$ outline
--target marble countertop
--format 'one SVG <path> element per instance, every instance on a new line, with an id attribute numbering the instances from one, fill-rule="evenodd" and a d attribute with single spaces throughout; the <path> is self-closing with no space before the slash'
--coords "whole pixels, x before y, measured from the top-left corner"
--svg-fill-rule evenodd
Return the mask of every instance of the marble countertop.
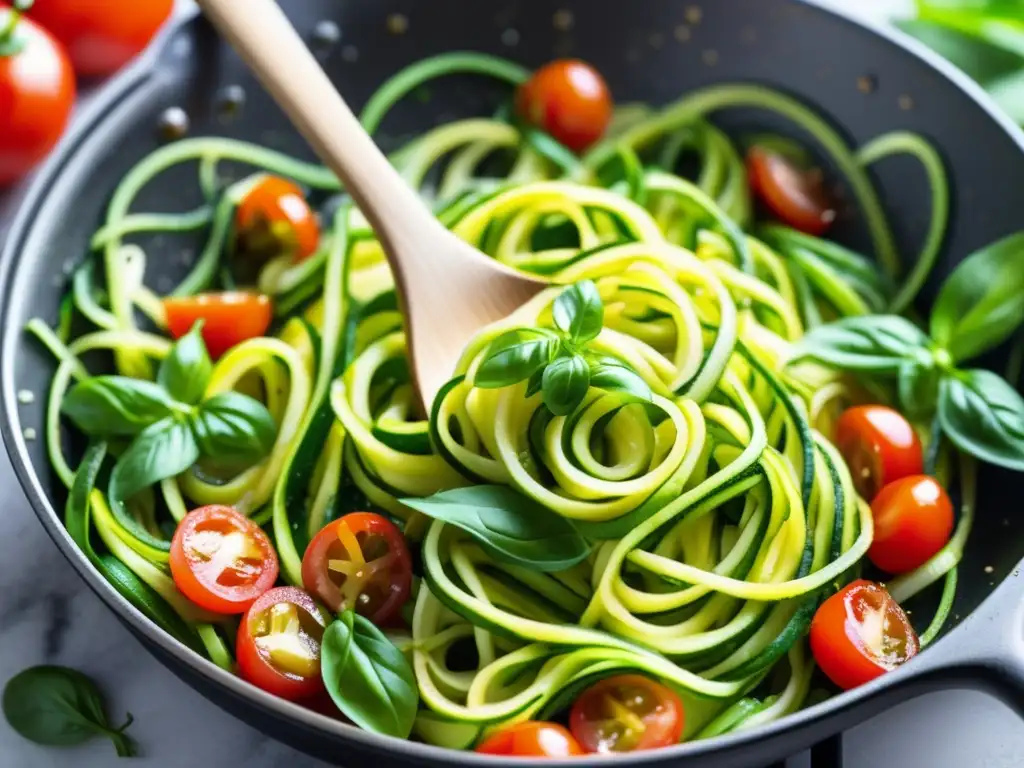
<path id="1" fill-rule="evenodd" d="M 6 501 L 0 514 L 0 683 L 27 666 L 42 663 L 66 664 L 94 676 L 108 694 L 111 719 L 118 722 L 127 710 L 136 717 L 130 732 L 140 745 L 141 756 L 134 765 L 167 767 L 239 765 L 256 768 L 287 765 L 291 768 L 313 768 L 326 765 L 277 743 L 216 708 L 156 662 L 79 579 L 47 537 L 24 498 L 5 455 L 0 454 L 0 482 Z M 898 764 L 936 768 L 1007 768 L 1024 765 L 1024 726 L 1008 708 L 981 693 L 953 692 L 930 696 L 895 709 L 850 732 L 844 740 L 847 768 L 865 768 L 893 764 L 894 755 L 903 755 Z M 42 768 L 73 765 L 90 768 L 115 764 L 111 745 L 101 740 L 70 750 L 45 749 L 24 741 L 0 720 L 0 765 L 11 768 Z M 905 3 L 901 0 L 858 0 L 865 12 L 876 16 Z M 969 734 L 969 738 L 935 739 L 939 733 Z"/>

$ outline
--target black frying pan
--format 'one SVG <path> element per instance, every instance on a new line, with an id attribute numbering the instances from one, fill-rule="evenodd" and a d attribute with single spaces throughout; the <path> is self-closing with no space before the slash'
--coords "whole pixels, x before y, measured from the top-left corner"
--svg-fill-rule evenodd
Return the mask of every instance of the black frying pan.
<path id="1" fill-rule="evenodd" d="M 351 103 L 359 106 L 386 76 L 422 57 L 453 49 L 474 49 L 507 56 L 533 66 L 557 56 L 574 55 L 591 61 L 605 74 L 619 100 L 664 103 L 695 87 L 719 81 L 756 81 L 788 91 L 827 114 L 857 144 L 892 129 L 916 130 L 931 139 L 944 155 L 953 183 L 952 222 L 936 282 L 970 251 L 1021 228 L 1024 199 L 1024 135 L 1001 116 L 968 80 L 909 40 L 870 29 L 801 0 L 424 0 L 292 0 L 286 5 L 299 30 L 309 35 L 324 18 L 340 24 L 341 40 L 322 50 L 324 65 Z M 267 733 L 324 758 L 386 766 L 494 762 L 488 759 L 364 733 L 258 691 L 191 652 L 151 625 L 95 573 L 61 526 L 63 490 L 50 470 L 42 440 L 26 440 L 25 429 L 43 435 L 43 397 L 30 406 L 17 403 L 17 390 L 46 391 L 55 365 L 21 330 L 33 315 L 54 321 L 69 269 L 85 256 L 86 245 L 118 180 L 161 141 L 159 118 L 169 106 L 181 106 L 190 114 L 192 134 L 227 134 L 310 158 L 310 152 L 236 58 L 201 19 L 191 18 L 169 31 L 149 55 L 109 89 L 41 173 L 18 216 L 0 258 L 0 305 L 3 436 L 19 478 L 44 527 L 89 585 L 161 661 L 217 703 Z M 1017 564 L 1024 553 L 1024 516 L 1018 515 L 1020 476 L 985 468 L 981 481 L 978 519 L 962 567 L 952 630 L 919 658 L 875 682 L 760 729 L 620 759 L 619 764 L 682 763 L 691 768 L 751 768 L 792 753 L 896 702 L 944 686 L 990 687 L 1024 712 L 1024 583 Z M 923 175 L 910 161 L 891 160 L 878 169 L 877 177 L 904 253 L 914 253 L 927 224 L 929 200 Z M 495 97 L 474 81 L 438 89 L 429 103 L 398 108 L 385 127 L 393 139 L 484 107 Z M 140 203 L 148 210 L 185 210 L 197 203 L 190 182 L 145 190 Z M 184 272 L 180 248 L 149 242 L 154 286 Z M 223 87 L 241 84 L 249 95 L 240 115 L 228 118 L 220 107 Z M 733 113 L 720 116 L 725 125 L 765 126 L 766 115 Z M 856 247 L 865 243 L 855 223 L 842 226 L 838 236 Z M 410 28 L 397 36 L 386 23 L 392 12 L 407 16 Z M 573 764 L 606 765 L 604 758 Z"/>

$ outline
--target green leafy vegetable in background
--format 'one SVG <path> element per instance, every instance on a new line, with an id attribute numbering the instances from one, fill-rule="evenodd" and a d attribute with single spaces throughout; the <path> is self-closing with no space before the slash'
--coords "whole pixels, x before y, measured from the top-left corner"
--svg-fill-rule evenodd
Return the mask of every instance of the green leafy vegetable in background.
<path id="1" fill-rule="evenodd" d="M 132 722 L 132 716 L 128 713 L 126 723 L 115 729 L 108 722 L 101 693 L 92 680 L 76 670 L 57 666 L 38 666 L 24 670 L 9 680 L 4 689 L 2 702 L 4 715 L 11 727 L 24 738 L 45 746 L 68 747 L 76 745 L 98 736 L 104 736 L 112 741 L 119 757 L 129 757 L 136 754 L 135 745 L 124 732 Z"/>

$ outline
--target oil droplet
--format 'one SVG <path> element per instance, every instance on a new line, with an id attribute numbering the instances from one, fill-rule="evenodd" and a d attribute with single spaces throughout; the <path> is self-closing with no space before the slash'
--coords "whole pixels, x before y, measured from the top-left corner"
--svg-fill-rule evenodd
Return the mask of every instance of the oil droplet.
<path id="1" fill-rule="evenodd" d="M 387 21 L 387 28 L 392 34 L 399 35 L 403 34 L 408 30 L 409 24 L 408 18 L 404 14 L 395 13 L 388 16 Z"/>
<path id="2" fill-rule="evenodd" d="M 990 574 L 994 572 L 994 567 L 992 566 L 985 566 L 984 571 L 986 574 Z"/>
<path id="3" fill-rule="evenodd" d="M 35 396 L 33 392 L 29 390 L 20 390 L 17 394 L 17 398 L 19 403 L 24 404 L 30 404 L 34 402 Z"/>
<path id="4" fill-rule="evenodd" d="M 508 47 L 514 47 L 520 42 L 520 33 L 515 29 L 509 28 L 504 31 L 501 36 L 501 42 Z"/>
<path id="5" fill-rule="evenodd" d="M 878 85 L 878 81 L 876 77 L 872 75 L 866 75 L 858 78 L 857 83 L 858 92 L 859 91 L 864 94 L 873 94 L 877 89 Z"/>
<path id="6" fill-rule="evenodd" d="M 315 25 L 312 35 L 312 41 L 316 46 L 325 48 L 330 47 L 338 43 L 342 36 L 341 30 L 336 22 L 329 20 L 322 20 Z"/>
<path id="7" fill-rule="evenodd" d="M 574 17 L 572 12 L 568 10 L 563 9 L 556 12 L 553 16 L 553 25 L 557 30 L 568 31 L 574 26 Z"/>
<path id="8" fill-rule="evenodd" d="M 682 42 L 690 41 L 692 33 L 690 27 L 684 24 L 679 24 L 674 31 L 674 36 L 677 41 Z"/>
<path id="9" fill-rule="evenodd" d="M 649 43 L 652 48 L 656 49 L 660 49 L 664 46 L 665 38 L 662 33 L 653 33 L 649 38 Z"/>
<path id="10" fill-rule="evenodd" d="M 235 84 L 224 87 L 218 94 L 216 101 L 216 109 L 219 119 L 226 122 L 233 119 L 238 116 L 244 106 L 246 99 L 246 92 L 242 86 Z"/>
<path id="11" fill-rule="evenodd" d="M 719 61 L 719 54 L 717 50 L 713 49 L 708 49 L 702 53 L 702 59 L 707 66 L 715 66 Z"/>
<path id="12" fill-rule="evenodd" d="M 159 120 L 159 130 L 162 138 L 166 140 L 171 141 L 182 138 L 188 133 L 190 126 L 190 121 L 186 112 L 181 107 L 170 107 L 163 112 Z"/>
<path id="13" fill-rule="evenodd" d="M 688 7 L 685 11 L 684 17 L 689 24 L 696 25 L 702 21 L 703 16 L 702 9 L 698 6 L 694 5 Z"/>
<path id="14" fill-rule="evenodd" d="M 341 54 L 344 61 L 351 63 L 357 61 L 359 57 L 358 49 L 354 46 L 350 45 L 343 48 Z"/>
<path id="15" fill-rule="evenodd" d="M 898 100 L 898 105 L 901 110 L 908 111 L 912 110 L 914 107 L 914 101 L 912 97 L 908 95 L 901 95 Z"/>
<path id="16" fill-rule="evenodd" d="M 37 437 L 37 431 L 33 428 L 25 428 L 23 431 L 23 436 L 26 441 L 34 441 Z"/>

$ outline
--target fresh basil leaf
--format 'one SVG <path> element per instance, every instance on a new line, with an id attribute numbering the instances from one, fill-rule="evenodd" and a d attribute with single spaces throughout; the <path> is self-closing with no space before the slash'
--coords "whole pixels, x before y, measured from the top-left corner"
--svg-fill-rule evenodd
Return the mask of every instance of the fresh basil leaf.
<path id="1" fill-rule="evenodd" d="M 150 425 L 174 413 L 176 403 L 162 387 L 152 382 L 120 376 L 100 376 L 87 379 L 73 386 L 65 396 L 61 406 L 62 413 L 73 421 L 78 428 L 88 435 L 97 436 L 134 436 Z"/>
<path id="2" fill-rule="evenodd" d="M 199 403 L 203 396 L 212 373 L 213 366 L 201 333 L 203 321 L 196 322 L 192 329 L 175 343 L 167 357 L 160 364 L 157 380 L 176 400 L 192 405 Z"/>
<path id="3" fill-rule="evenodd" d="M 371 732 L 402 738 L 409 738 L 418 708 L 418 689 L 412 668 L 403 653 L 368 619 L 347 610 L 325 630 L 321 647 L 321 672 L 327 691 L 342 713 L 360 727 Z"/>
<path id="4" fill-rule="evenodd" d="M 938 398 L 941 373 L 930 361 L 905 360 L 899 369 L 898 384 L 898 395 L 901 406 L 905 414 L 911 417 L 921 417 L 933 414 Z"/>
<path id="5" fill-rule="evenodd" d="M 792 357 L 793 361 L 810 358 L 843 370 L 860 370 L 878 373 L 897 373 L 904 359 L 914 359 L 917 353 L 927 348 L 929 340 L 923 332 L 906 319 L 889 315 L 867 315 L 847 318 L 818 327 L 807 334 L 797 343 Z"/>
<path id="6" fill-rule="evenodd" d="M 640 375 L 623 363 L 613 358 L 601 358 L 600 360 L 592 362 L 590 366 L 590 386 L 613 392 L 627 394 L 641 400 L 648 401 L 652 400 L 652 393 L 649 386 Z"/>
<path id="7" fill-rule="evenodd" d="M 37 666 L 22 671 L 7 682 L 3 694 L 3 709 L 5 717 L 12 728 L 24 738 L 41 745 L 61 747 L 74 746 L 97 736 L 105 736 L 114 743 L 118 756 L 125 757 L 135 755 L 134 743 L 122 732 L 133 722 L 130 713 L 126 723 L 116 730 L 108 723 L 102 696 L 92 680 L 76 670 L 57 666 Z"/>
<path id="8" fill-rule="evenodd" d="M 192 422 L 192 427 L 200 452 L 204 457 L 242 463 L 251 464 L 265 457 L 273 447 L 277 434 L 277 427 L 270 413 L 263 404 L 252 398 L 237 392 L 230 391 L 219 393 L 201 404 Z"/>
<path id="9" fill-rule="evenodd" d="M 529 398 L 541 391 L 543 380 L 543 368 L 540 368 L 531 375 L 528 381 L 525 397 Z"/>
<path id="10" fill-rule="evenodd" d="M 589 553 L 589 545 L 568 520 L 528 497 L 507 486 L 472 486 L 440 492 L 425 498 L 406 498 L 401 502 L 432 518 L 457 527 L 469 533 L 496 559 L 546 572 L 559 571 L 569 568 L 585 559 Z"/>
<path id="11" fill-rule="evenodd" d="M 597 337 L 603 327 L 604 306 L 596 285 L 590 280 L 585 280 L 569 286 L 563 290 L 555 300 L 552 308 L 554 324 L 559 330 L 568 335 L 572 342 L 579 344 L 587 342 Z"/>
<path id="12" fill-rule="evenodd" d="M 983 39 L 937 23 L 915 19 L 895 21 L 896 25 L 903 31 L 915 37 L 983 85 L 1024 68 L 1024 56 L 993 44 Z"/>
<path id="13" fill-rule="evenodd" d="M 189 424 L 170 417 L 152 425 L 139 434 L 118 460 L 111 473 L 108 492 L 113 504 L 129 498 L 138 492 L 166 478 L 173 477 L 189 469 L 200 457 L 199 448 Z"/>
<path id="14" fill-rule="evenodd" d="M 493 342 L 488 352 L 488 356 L 477 369 L 473 382 L 474 386 L 481 388 L 499 388 L 512 385 L 527 379 L 550 362 L 558 351 L 558 344 L 556 340 L 546 335 L 523 330 L 506 332 Z"/>
<path id="15" fill-rule="evenodd" d="M 566 416 L 574 412 L 584 399 L 590 387 L 590 368 L 585 358 L 578 354 L 573 356 L 559 357 L 544 369 L 542 380 L 542 394 L 545 405 L 557 416 Z"/>
<path id="16" fill-rule="evenodd" d="M 948 351 L 955 362 L 975 357 L 1005 341 L 1024 320 L 1024 233 L 1017 233 L 976 252 L 963 261 L 943 283 L 933 308 L 930 321 L 931 335 L 936 344 Z"/>
<path id="17" fill-rule="evenodd" d="M 990 95 L 1004 111 L 1018 124 L 1024 124 L 1024 67 L 1016 72 L 986 84 L 986 89 Z"/>
<path id="18" fill-rule="evenodd" d="M 989 463 L 1024 472 L 1024 400 L 1009 384 L 996 374 L 985 370 L 971 370 L 943 378 L 940 389 L 938 416 L 943 432 L 963 451 Z"/>

